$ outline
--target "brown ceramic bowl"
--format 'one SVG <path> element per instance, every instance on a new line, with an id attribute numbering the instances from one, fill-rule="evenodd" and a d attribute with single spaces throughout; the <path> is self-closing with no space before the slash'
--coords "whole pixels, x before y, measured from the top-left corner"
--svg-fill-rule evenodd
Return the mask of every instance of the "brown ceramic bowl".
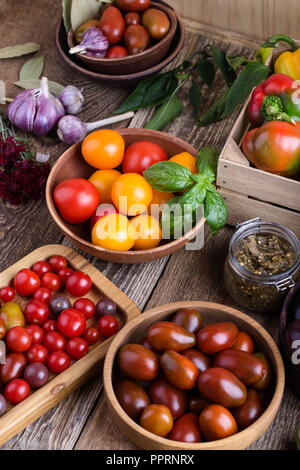
<path id="1" fill-rule="evenodd" d="M 248 316 L 235 309 L 222 305 L 208 302 L 194 301 L 183 301 L 158 307 L 135 318 L 119 332 L 111 344 L 106 355 L 103 374 L 105 394 L 111 414 L 122 431 L 138 446 L 143 449 L 158 450 L 181 450 L 185 451 L 210 450 L 229 450 L 244 449 L 250 445 L 263 434 L 273 421 L 279 408 L 283 396 L 285 377 L 283 364 L 280 353 L 274 341 L 267 331 L 258 323 Z M 266 408 L 262 415 L 252 425 L 240 432 L 227 438 L 216 441 L 193 444 L 178 442 L 159 437 L 142 428 L 127 415 L 118 402 L 114 390 L 114 385 L 120 374 L 116 360 L 119 350 L 124 344 L 137 343 L 144 337 L 148 329 L 153 323 L 161 321 L 169 321 L 174 313 L 181 308 L 194 308 L 202 313 L 205 325 L 220 321 L 233 321 L 241 331 L 249 333 L 255 341 L 256 348 L 267 355 L 272 363 L 274 374 L 274 386 Z"/>
<path id="2" fill-rule="evenodd" d="M 89 221 L 83 224 L 75 225 L 69 224 L 62 219 L 55 206 L 52 195 L 55 186 L 64 180 L 71 178 L 89 178 L 96 170 L 85 162 L 81 154 L 81 143 L 77 143 L 71 147 L 61 156 L 53 167 L 48 178 L 46 190 L 46 199 L 48 208 L 51 215 L 55 222 L 66 237 L 82 250 L 98 258 L 108 261 L 119 263 L 128 263 L 132 264 L 151 261 L 171 254 L 186 245 L 189 241 L 193 240 L 199 231 L 203 229 L 205 222 L 203 217 L 194 228 L 180 238 L 160 245 L 154 249 L 124 252 L 108 250 L 92 244 L 90 240 L 90 232 Z M 123 136 L 126 146 L 140 140 L 148 140 L 154 142 L 162 147 L 166 152 L 169 158 L 174 155 L 183 152 L 188 152 L 195 156 L 198 154 L 196 149 L 182 140 L 174 136 L 162 132 L 143 129 L 126 128 L 117 130 Z"/>
<path id="3" fill-rule="evenodd" d="M 177 27 L 177 17 L 174 11 L 167 6 L 156 2 L 151 2 L 151 8 L 155 8 L 165 12 L 170 21 L 170 29 L 164 38 L 146 50 L 138 54 L 116 59 L 97 58 L 84 54 L 79 53 L 75 54 L 79 60 L 91 68 L 91 69 L 103 74 L 114 75 L 123 75 L 125 70 L 127 74 L 133 74 L 148 69 L 162 61 L 169 51 L 171 46 L 172 41 L 175 35 Z M 71 29 L 67 37 L 69 49 L 77 45 L 77 44 L 74 38 L 74 34 Z"/>

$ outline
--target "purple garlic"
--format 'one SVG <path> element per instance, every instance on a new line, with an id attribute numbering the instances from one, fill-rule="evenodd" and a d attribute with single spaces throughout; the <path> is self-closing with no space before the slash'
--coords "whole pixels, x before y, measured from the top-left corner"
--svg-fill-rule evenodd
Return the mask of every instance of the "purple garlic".
<path id="1" fill-rule="evenodd" d="M 78 114 L 82 111 L 84 100 L 84 98 L 81 92 L 75 86 L 69 85 L 63 89 L 59 96 L 59 98 L 63 105 L 67 114 L 75 115 Z"/>
<path id="2" fill-rule="evenodd" d="M 83 36 L 83 38 L 80 44 L 70 49 L 69 52 L 71 54 L 82 53 L 86 53 L 86 54 L 94 57 L 103 58 L 106 56 L 107 51 L 109 47 L 109 42 L 108 40 L 99 29 L 95 27 L 92 27 L 87 29 Z"/>

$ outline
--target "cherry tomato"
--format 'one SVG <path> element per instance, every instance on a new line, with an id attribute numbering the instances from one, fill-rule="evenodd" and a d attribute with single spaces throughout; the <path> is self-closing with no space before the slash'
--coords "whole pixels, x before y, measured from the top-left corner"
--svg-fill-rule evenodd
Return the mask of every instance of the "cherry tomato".
<path id="1" fill-rule="evenodd" d="M 73 308 L 70 308 L 63 311 L 59 316 L 57 320 L 57 327 L 60 332 L 67 338 L 75 337 L 80 336 L 84 333 L 86 326 L 86 320 L 84 315 L 79 311 Z"/>
<path id="2" fill-rule="evenodd" d="M 196 164 L 196 159 L 194 156 L 187 152 L 182 152 L 184 153 L 177 154 L 168 160 L 179 164 L 185 167 L 190 170 L 193 174 L 198 173 L 198 170 Z"/>
<path id="3" fill-rule="evenodd" d="M 62 334 L 57 331 L 50 331 L 45 335 L 44 340 L 44 344 L 48 351 L 48 352 L 63 351 L 65 350 L 66 344 L 66 340 Z"/>
<path id="4" fill-rule="evenodd" d="M 108 315 L 104 315 L 99 319 L 98 324 L 98 328 L 102 336 L 106 338 L 110 337 L 117 333 L 119 330 L 119 325 L 118 321 L 115 316 Z"/>
<path id="5" fill-rule="evenodd" d="M 254 351 L 254 343 L 250 335 L 244 332 L 240 331 L 238 334 L 237 340 L 236 341 L 232 348 L 232 349 L 237 350 L 244 351 L 249 353 L 253 353 Z"/>
<path id="6" fill-rule="evenodd" d="M 16 378 L 18 378 L 22 375 L 23 371 L 27 364 L 26 358 L 25 358 L 24 354 L 20 353 L 11 353 L 6 356 L 5 363 L 0 365 L 0 382 L 5 384 Z"/>
<path id="7" fill-rule="evenodd" d="M 156 404 L 152 404 L 147 406 L 142 413 L 140 420 L 140 425 L 145 429 L 152 433 L 161 437 L 166 437 L 172 429 L 173 425 L 173 419 L 170 410 L 164 405 Z"/>
<path id="8" fill-rule="evenodd" d="M 123 173 L 137 173 L 142 175 L 145 170 L 154 164 L 159 162 L 168 160 L 168 156 L 162 147 L 152 142 L 148 141 L 138 141 L 128 146 L 125 152 L 124 157 L 122 168 L 123 168 Z"/>
<path id="9" fill-rule="evenodd" d="M 123 138 L 117 131 L 104 129 L 92 132 L 85 138 L 82 144 L 82 154 L 87 163 L 93 167 L 104 170 L 109 170 L 117 167 L 122 163 L 125 149 L 125 143 Z M 100 201 L 98 203 L 92 213 L 95 211 Z"/>
<path id="10" fill-rule="evenodd" d="M 159 222 L 156 218 L 149 215 L 140 215 L 131 219 L 130 223 L 133 227 L 136 233 L 134 246 L 132 247 L 136 250 L 145 250 L 157 247 L 162 239 L 162 233 Z"/>
<path id="11" fill-rule="evenodd" d="M 146 211 L 147 207 L 151 204 L 153 196 L 152 188 L 142 175 L 134 173 L 126 173 L 117 178 L 112 187 L 112 191 L 111 195 L 114 205 L 116 206 L 120 213 L 131 216 L 135 216 L 141 214 Z"/>
<path id="12" fill-rule="evenodd" d="M 60 255 L 53 255 L 49 260 L 49 264 L 51 267 L 52 271 L 54 271 L 54 273 L 58 273 L 59 270 L 67 267 L 67 262 L 66 258 Z"/>
<path id="13" fill-rule="evenodd" d="M 91 219 L 90 227 L 92 232 L 94 225 L 95 227 L 96 222 L 107 215 L 113 214 L 117 214 L 118 212 L 116 208 L 111 204 L 100 204 L 93 215 Z"/>
<path id="14" fill-rule="evenodd" d="M 236 325 L 232 322 L 216 322 L 218 323 L 213 323 L 201 329 L 200 330 L 197 335 L 197 341 L 198 349 L 202 352 L 206 354 L 215 354 L 223 350 L 231 348 L 235 343 L 237 339 L 238 333 L 238 329 Z"/>
<path id="15" fill-rule="evenodd" d="M 44 364 L 37 362 L 36 363 L 32 363 L 27 366 L 24 372 L 24 378 L 29 384 L 32 388 L 37 389 L 41 387 L 47 383 L 49 379 L 49 373 L 48 369 Z"/>
<path id="16" fill-rule="evenodd" d="M 43 325 L 43 327 L 42 327 L 44 332 L 47 333 L 52 331 L 52 332 L 57 330 L 56 323 L 56 321 L 52 319 L 48 319 Z"/>
<path id="17" fill-rule="evenodd" d="M 181 354 L 191 360 L 197 368 L 199 372 L 202 372 L 207 369 L 211 366 L 211 362 L 210 358 L 199 351 L 195 349 L 187 349 L 189 350 L 182 351 Z"/>
<path id="18" fill-rule="evenodd" d="M 65 282 L 68 276 L 74 272 L 71 268 L 67 267 L 60 269 L 57 274 L 62 283 L 66 283 Z"/>
<path id="19" fill-rule="evenodd" d="M 118 359 L 118 363 L 121 370 L 126 376 L 132 379 L 136 380 L 140 380 L 149 381 L 153 380 L 157 377 L 159 370 L 159 363 L 158 358 L 155 353 L 151 351 L 145 347 L 139 344 L 127 344 L 122 346 L 119 352 Z"/>
<path id="20" fill-rule="evenodd" d="M 149 8 L 150 6 L 150 0 L 115 0 L 115 3 L 117 7 L 124 11 L 135 12 L 140 12 L 145 10 Z"/>
<path id="21" fill-rule="evenodd" d="M 158 41 L 162 39 L 168 32 L 170 28 L 170 21 L 167 15 L 162 11 L 156 8 L 150 8 L 146 11 L 145 11 L 142 17 L 142 24 L 147 30 L 150 35 L 153 39 Z"/>
<path id="22" fill-rule="evenodd" d="M 188 399 L 187 408 L 189 412 L 195 413 L 199 416 L 203 410 L 209 405 L 208 401 L 203 398 L 200 393 L 195 393 L 191 395 L 190 395 Z"/>
<path id="23" fill-rule="evenodd" d="M 116 396 L 121 406 L 128 415 L 131 418 L 136 421 L 140 418 L 141 414 L 146 407 L 150 405 L 150 401 L 148 396 L 144 389 L 133 381 L 127 379 L 123 379 L 118 381 L 115 387 Z"/>
<path id="24" fill-rule="evenodd" d="M 200 429 L 204 437 L 208 441 L 212 441 L 222 439 L 230 436 L 238 432 L 237 424 L 233 416 L 228 409 L 224 407 L 217 404 L 211 404 L 206 407 L 202 412 L 199 418 Z"/>
<path id="25" fill-rule="evenodd" d="M 198 418 L 197 414 L 193 413 L 187 413 L 180 418 L 175 422 L 173 427 L 169 435 L 168 434 L 168 439 L 175 441 L 190 443 L 198 443 L 202 441 L 202 438 L 199 425 Z"/>
<path id="26" fill-rule="evenodd" d="M 174 419 L 177 419 L 184 414 L 187 404 L 187 396 L 186 392 L 175 387 L 170 383 L 162 375 L 150 384 L 148 391 L 151 402 L 157 404 L 162 404 L 168 407 Z"/>
<path id="27" fill-rule="evenodd" d="M 17 404 L 21 402 L 29 396 L 30 392 L 30 388 L 29 383 L 22 379 L 15 379 L 10 382 L 7 385 L 4 392 L 5 397 L 9 402 L 13 404 Z"/>
<path id="28" fill-rule="evenodd" d="M 49 303 L 49 307 L 51 311 L 52 314 L 56 317 L 64 310 L 68 308 L 71 308 L 71 304 L 69 300 L 66 296 L 59 295 L 51 299 Z"/>
<path id="29" fill-rule="evenodd" d="M 9 302 L 13 300 L 15 296 L 15 292 L 13 288 L 9 287 L 4 287 L 0 289 L 0 299 L 4 302 Z"/>
<path id="30" fill-rule="evenodd" d="M 124 57 L 126 57 L 129 55 L 128 51 L 125 47 L 121 46 L 113 46 L 108 49 L 106 56 L 107 59 L 116 59 Z"/>
<path id="31" fill-rule="evenodd" d="M 121 41 L 124 31 L 125 27 L 125 23 L 122 15 L 119 9 L 113 6 L 111 6 L 104 10 L 104 11 L 99 22 L 99 28 L 108 40 L 110 44 L 117 44 Z"/>
<path id="32" fill-rule="evenodd" d="M 25 317 L 28 323 L 33 324 L 43 325 L 49 317 L 50 313 L 49 306 L 45 303 L 35 299 L 34 299 L 30 301 L 29 301 L 26 306 L 24 311 Z M 48 275 L 47 273 L 46 276 Z"/>
<path id="33" fill-rule="evenodd" d="M 93 327 L 90 327 L 86 329 L 83 336 L 84 338 L 88 343 L 90 345 L 96 344 L 100 339 L 101 335 L 99 330 L 97 328 Z"/>
<path id="34" fill-rule="evenodd" d="M 27 330 L 23 327 L 19 326 L 14 326 L 16 327 L 13 327 L 7 332 L 6 337 L 6 344 L 9 349 L 14 352 L 18 352 L 20 353 L 24 352 L 29 349 L 30 345 L 31 347 L 32 340 L 31 336 Z"/>
<path id="35" fill-rule="evenodd" d="M 88 353 L 89 349 L 89 347 L 88 343 L 85 339 L 78 337 L 74 337 L 69 340 L 66 347 L 66 350 L 69 355 L 72 359 L 77 360 L 81 358 Z"/>
<path id="36" fill-rule="evenodd" d="M 125 27 L 127 27 L 134 24 L 141 24 L 141 16 L 136 12 L 130 11 L 132 12 L 126 13 L 125 17 L 124 15 Z"/>
<path id="37" fill-rule="evenodd" d="M 94 185 L 85 179 L 79 178 L 72 178 L 62 182 L 55 187 L 53 194 L 54 201 L 63 219 L 72 224 L 78 224 L 87 220 L 92 216 L 100 202 L 98 193 Z"/>
<path id="38" fill-rule="evenodd" d="M 71 274 L 67 278 L 65 285 L 66 289 L 68 293 L 75 297 L 81 297 L 85 295 L 90 291 L 92 286 L 92 282 L 90 276 L 81 271 L 76 271 Z"/>
<path id="39" fill-rule="evenodd" d="M 229 370 L 217 367 L 212 367 L 200 373 L 198 381 L 198 387 L 199 391 L 204 398 L 210 402 L 216 403 L 223 406 L 230 408 L 236 407 L 242 405 L 246 399 L 247 392 L 245 385 Z"/>
<path id="40" fill-rule="evenodd" d="M 105 203 L 110 204 L 112 203 L 111 194 L 112 187 L 115 180 L 122 174 L 118 171 L 113 169 L 109 169 L 105 170 L 98 170 L 94 173 L 92 175 L 89 180 L 96 188 L 100 197 L 100 201 L 101 205 Z"/>
<path id="41" fill-rule="evenodd" d="M 32 271 L 28 269 L 21 269 L 16 275 L 14 279 L 14 287 L 18 294 L 22 296 L 30 296 L 34 294 L 38 287 L 40 287 L 41 282 L 39 276 L 35 273 Z"/>
<path id="42" fill-rule="evenodd" d="M 194 347 L 196 342 L 196 338 L 194 334 L 186 330 L 179 325 L 172 322 L 167 321 L 163 321 L 154 324 L 150 327 L 147 334 L 147 338 L 152 348 L 158 351 L 166 351 L 170 350 L 179 352 L 184 350 L 189 349 Z"/>
<path id="43" fill-rule="evenodd" d="M 48 357 L 48 351 L 46 347 L 42 344 L 33 344 L 26 353 L 26 358 L 29 363 L 34 363 L 38 362 L 41 363 L 46 364 Z"/>
<path id="44" fill-rule="evenodd" d="M 34 272 L 41 278 L 43 277 L 43 275 L 49 272 L 51 272 L 51 268 L 49 263 L 43 260 L 39 260 L 41 261 L 38 261 L 33 265 L 32 270 Z"/>
<path id="45" fill-rule="evenodd" d="M 110 214 L 97 221 L 92 230 L 92 243 L 103 248 L 110 250 L 128 251 L 133 247 L 135 240 L 135 232 L 127 217 L 121 214 Z"/>
<path id="46" fill-rule="evenodd" d="M 75 301 L 75 302 L 73 306 L 76 310 L 78 310 L 83 313 L 86 318 L 87 319 L 91 318 L 95 315 L 96 309 L 95 303 L 90 300 L 91 299 L 84 298 L 80 298 Z"/>
<path id="47" fill-rule="evenodd" d="M 6 330 L 8 330 L 13 327 L 16 326 L 24 326 L 25 322 L 25 319 L 22 311 L 20 307 L 17 303 L 13 302 L 8 302 L 3 305 L 2 306 L 0 310 L 0 317 L 4 322 Z"/>
<path id="48" fill-rule="evenodd" d="M 36 324 L 33 324 L 25 326 L 25 328 L 28 332 L 30 335 L 32 340 L 32 344 L 39 344 L 43 342 L 44 335 L 44 331 L 41 327 Z"/>
<path id="49" fill-rule="evenodd" d="M 62 351 L 57 351 L 51 353 L 48 358 L 48 367 L 51 372 L 55 374 L 58 374 L 62 372 L 67 369 L 70 365 L 70 358 L 67 353 L 66 353 Z"/>
<path id="50" fill-rule="evenodd" d="M 137 24 L 129 26 L 125 29 L 124 36 L 124 42 L 127 49 L 130 55 L 134 55 L 144 51 L 151 46 L 151 40 L 149 34 L 146 28 L 141 25 Z"/>
<path id="51" fill-rule="evenodd" d="M 203 321 L 202 316 L 200 312 L 194 309 L 183 308 L 183 309 L 178 310 L 175 314 L 172 319 L 172 323 L 173 322 L 179 325 L 190 332 L 195 334 L 201 329 L 203 325 Z"/>
<path id="52" fill-rule="evenodd" d="M 263 377 L 257 382 L 253 385 L 254 389 L 260 392 L 266 390 L 269 386 L 271 383 L 273 375 L 272 365 L 271 365 L 270 361 L 266 355 L 260 352 L 256 352 L 258 353 L 254 353 L 254 356 L 261 360 L 263 362 L 265 370 Z"/>
<path id="53" fill-rule="evenodd" d="M 47 304 L 50 302 L 51 298 L 51 292 L 48 288 L 44 287 L 39 287 L 35 292 L 33 296 L 34 299 L 42 302 Z"/>
<path id="54" fill-rule="evenodd" d="M 247 397 L 244 403 L 239 407 L 233 409 L 232 413 L 236 420 L 240 430 L 244 429 L 249 426 L 255 421 L 256 421 L 261 414 L 263 410 L 263 406 L 260 398 L 258 393 L 254 389 L 249 389 L 247 393 Z"/>
<path id="55" fill-rule="evenodd" d="M 100 318 L 100 316 L 107 315 L 116 315 L 118 310 L 117 307 L 116 303 L 112 300 L 108 298 L 102 298 L 97 302 L 96 309 L 96 314 L 97 318 Z"/>
<path id="56" fill-rule="evenodd" d="M 56 291 L 60 288 L 61 284 L 60 278 L 55 274 L 53 273 L 48 273 L 44 275 L 42 279 L 42 286 L 48 288 L 51 292 Z"/>
<path id="57" fill-rule="evenodd" d="M 234 350 L 232 349 L 223 351 L 217 354 L 214 359 L 214 367 L 219 367 L 230 370 L 232 372 L 246 385 L 252 385 L 256 383 L 261 380 L 266 370 L 264 363 L 257 357 L 252 354 L 248 353 L 244 351 Z"/>
<path id="58" fill-rule="evenodd" d="M 183 356 L 175 351 L 167 351 L 160 357 L 160 364 L 163 371 L 166 377 L 171 384 L 178 388 L 182 390 L 190 390 L 194 388 L 196 384 L 199 373 L 198 369 L 193 362 L 189 359 Z"/>

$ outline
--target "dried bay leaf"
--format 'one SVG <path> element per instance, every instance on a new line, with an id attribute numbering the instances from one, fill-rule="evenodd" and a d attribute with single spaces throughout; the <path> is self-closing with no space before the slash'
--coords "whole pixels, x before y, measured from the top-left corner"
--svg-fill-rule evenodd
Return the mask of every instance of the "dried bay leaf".
<path id="1" fill-rule="evenodd" d="M 67 34 L 71 28 L 71 12 L 72 0 L 64 0 L 62 1 L 62 5 L 63 13 L 62 11 L 63 20 L 66 32 Z"/>
<path id="2" fill-rule="evenodd" d="M 21 80 L 13 83 L 17 86 L 24 89 L 33 89 L 40 88 L 40 80 L 38 79 L 30 79 L 26 80 Z M 65 88 L 64 86 L 56 82 L 48 80 L 48 85 L 51 92 L 57 95 L 59 95 L 61 91 Z"/>
<path id="3" fill-rule="evenodd" d="M 74 32 L 84 23 L 89 20 L 98 18 L 100 17 L 101 3 L 97 0 L 72 0 L 71 11 L 70 16 L 71 26 Z"/>
<path id="4" fill-rule="evenodd" d="M 40 76 L 43 70 L 44 64 L 44 56 L 39 56 L 41 57 L 36 57 L 29 60 L 25 62 L 20 71 L 19 76 L 20 81 L 24 80 L 33 79 L 38 79 Z"/>
<path id="5" fill-rule="evenodd" d="M 0 59 L 4 59 L 22 56 L 22 55 L 26 55 L 37 51 L 40 49 L 40 45 L 36 43 L 31 42 L 27 42 L 29 43 L 14 45 L 16 46 L 10 46 L 0 49 Z"/>

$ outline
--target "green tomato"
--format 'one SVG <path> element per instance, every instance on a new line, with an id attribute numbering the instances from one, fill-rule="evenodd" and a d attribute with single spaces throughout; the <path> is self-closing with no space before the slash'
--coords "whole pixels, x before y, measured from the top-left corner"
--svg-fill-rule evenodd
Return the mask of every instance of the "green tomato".
<path id="1" fill-rule="evenodd" d="M 8 302 L 4 304 L 3 304 L 0 310 L 0 317 L 4 321 L 6 329 L 7 330 L 15 326 L 24 326 L 25 324 L 25 319 L 21 308 L 17 303 L 13 302 Z"/>

